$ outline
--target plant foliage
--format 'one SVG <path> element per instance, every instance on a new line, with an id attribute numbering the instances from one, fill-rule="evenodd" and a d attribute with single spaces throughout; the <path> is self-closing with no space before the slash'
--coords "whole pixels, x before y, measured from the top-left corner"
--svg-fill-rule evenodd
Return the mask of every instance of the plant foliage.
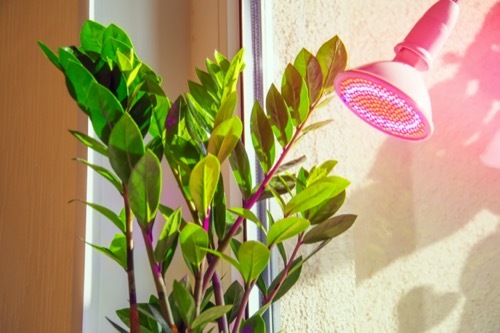
<path id="1" fill-rule="evenodd" d="M 244 68 L 242 49 L 231 60 L 216 51 L 213 60 L 206 60 L 206 70 L 196 69 L 199 82 L 189 82 L 189 91 L 171 102 L 161 88 L 161 78 L 137 56 L 131 40 L 123 30 L 113 24 L 106 27 L 91 20 L 85 22 L 80 35 L 80 46 L 61 47 L 55 52 L 41 42 L 39 46 L 48 59 L 63 73 L 68 91 L 79 107 L 89 117 L 96 138 L 76 131 L 70 133 L 84 145 L 109 159 L 110 169 L 78 159 L 111 183 L 123 199 L 123 212 L 118 214 L 96 203 L 83 202 L 108 218 L 117 228 L 117 233 L 109 246 L 89 245 L 113 259 L 128 273 L 130 307 L 116 311 L 123 324 L 110 322 L 115 329 L 125 333 L 124 324 L 132 332 L 202 332 L 216 324 L 219 332 L 266 332 L 262 314 L 297 282 L 306 261 L 311 258 L 298 255 L 302 246 L 313 244 L 313 255 L 335 237 L 346 231 L 355 221 L 356 215 L 336 215 L 344 201 L 349 181 L 332 173 L 337 161 L 327 161 L 310 169 L 300 168 L 293 172 L 304 159 L 287 160 L 287 155 L 302 135 L 327 125 L 328 121 L 308 125 L 310 116 L 333 90 L 333 78 L 346 67 L 347 53 L 337 35 L 322 45 L 316 56 L 303 48 L 294 61 L 285 68 L 280 88 L 272 84 L 265 98 L 265 105 L 254 104 L 249 125 L 251 142 L 263 174 L 263 181 L 253 183 L 249 158 L 242 139 L 243 125 L 235 113 L 239 77 Z M 135 225 L 142 232 L 157 293 L 144 303 L 138 303 L 135 286 L 132 230 Z M 190 211 L 185 215 L 180 208 L 160 202 L 162 187 L 162 162 L 168 165 L 177 182 L 179 191 Z M 244 200 L 240 207 L 228 207 L 220 167 L 227 159 Z M 258 202 L 270 198 L 274 199 L 282 209 L 281 216 L 268 216 L 269 223 L 265 223 L 251 211 Z M 216 268 L 221 260 L 226 260 L 240 272 L 241 280 L 234 282 L 224 291 Z M 279 251 L 284 267 L 271 284 L 265 286 L 261 274 L 269 264 L 271 251 Z M 182 257 L 193 276 L 178 281 L 171 278 L 168 272 L 179 244 Z M 264 242 L 251 240 L 240 243 L 236 235 L 246 220 L 256 224 L 266 236 Z M 250 318 L 244 318 L 250 291 L 257 285 L 263 296 L 262 308 Z M 287 253 L 283 245 L 285 241 L 294 242 L 293 252 Z M 162 223 L 160 235 L 152 235 L 154 223 Z M 234 255 L 226 251 L 230 246 Z"/>

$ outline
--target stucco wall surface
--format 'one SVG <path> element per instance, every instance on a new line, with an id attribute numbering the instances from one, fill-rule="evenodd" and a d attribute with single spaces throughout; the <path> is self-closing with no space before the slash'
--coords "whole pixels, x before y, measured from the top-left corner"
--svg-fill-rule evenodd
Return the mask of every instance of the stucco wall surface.
<path id="1" fill-rule="evenodd" d="M 319 110 L 313 120 L 333 118 L 334 124 L 304 138 L 296 155 L 307 155 L 309 165 L 328 159 L 338 159 L 337 173 L 352 181 L 344 211 L 360 215 L 355 225 L 347 234 L 338 238 L 308 263 L 298 284 L 281 302 L 281 323 L 286 332 L 482 332 L 500 333 L 500 169 L 485 163 L 481 156 L 500 156 L 500 147 L 494 140 L 500 129 L 500 1 L 486 0 L 459 1 L 461 9 L 460 18 L 450 38 L 425 77 L 432 102 L 435 133 L 429 140 L 416 143 L 404 142 L 384 135 L 362 122 L 336 99 L 325 108 Z M 272 5 L 274 82 L 280 82 L 283 69 L 304 46 L 314 54 L 321 44 L 337 33 L 344 42 L 350 55 L 349 67 L 355 67 L 366 63 L 394 58 L 393 47 L 405 37 L 415 23 L 435 1 L 301 0 L 274 0 Z"/>

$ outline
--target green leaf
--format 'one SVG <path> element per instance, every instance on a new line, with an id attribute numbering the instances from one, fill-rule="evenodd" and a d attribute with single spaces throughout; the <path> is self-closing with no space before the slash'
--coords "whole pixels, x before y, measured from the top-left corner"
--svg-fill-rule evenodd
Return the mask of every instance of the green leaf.
<path id="1" fill-rule="evenodd" d="M 106 315 L 106 318 L 111 325 L 120 333 L 129 333 L 128 331 L 120 326 L 114 322 L 109 318 Z"/>
<path id="2" fill-rule="evenodd" d="M 121 219 L 118 215 L 106 207 L 105 207 L 101 205 L 80 200 L 72 200 L 69 202 L 79 202 L 84 204 L 94 209 L 98 212 L 100 213 L 112 222 L 118 229 L 124 233 L 125 233 L 126 225 L 125 220 Z"/>
<path id="3" fill-rule="evenodd" d="M 277 170 L 276 173 L 278 174 L 291 168 L 299 165 L 306 161 L 307 157 L 304 155 L 297 158 L 295 159 L 282 164 L 280 166 Z"/>
<path id="4" fill-rule="evenodd" d="M 347 188 L 349 181 L 343 178 L 335 176 L 329 176 L 331 177 L 326 177 L 311 184 L 291 199 L 285 207 L 284 212 L 285 216 L 292 215 L 312 208 L 329 198 L 334 197 Z"/>
<path id="5" fill-rule="evenodd" d="M 262 317 L 261 316 L 256 314 L 244 322 L 240 332 L 245 333 L 266 333 L 266 328 L 265 323 Z"/>
<path id="6" fill-rule="evenodd" d="M 332 218 L 318 225 L 313 228 L 305 235 L 304 239 L 304 243 L 309 244 L 327 240 L 335 237 L 345 232 L 352 226 L 355 221 L 357 217 L 356 215 L 347 214 L 345 215 L 340 215 Z"/>
<path id="7" fill-rule="evenodd" d="M 297 56 L 294 63 L 294 66 L 305 80 L 308 89 L 309 95 L 309 99 L 311 106 L 318 100 L 321 95 L 323 86 L 323 76 L 320 64 L 314 55 L 312 55 L 307 49 L 302 49 Z"/>
<path id="8" fill-rule="evenodd" d="M 90 20 L 86 20 L 81 30 L 80 35 L 80 41 L 83 48 L 86 52 L 94 52 L 100 54 L 102 49 L 102 41 L 104 32 L 106 28 L 102 25 L 94 21 Z"/>
<path id="9" fill-rule="evenodd" d="M 320 165 L 314 166 L 309 173 L 307 180 L 306 186 L 308 186 L 316 181 L 325 177 L 328 176 L 333 169 L 337 164 L 338 162 L 334 160 L 327 160 Z"/>
<path id="10" fill-rule="evenodd" d="M 210 219 L 210 226 L 215 232 L 218 238 L 221 239 L 225 237 L 226 231 L 226 219 L 227 215 L 226 204 L 226 195 L 224 187 L 224 181 L 223 177 L 220 177 L 217 186 L 213 199 L 212 205 L 212 209 Z"/>
<path id="11" fill-rule="evenodd" d="M 61 70 L 62 68 L 57 55 L 47 46 L 44 43 L 40 41 L 38 41 L 38 44 L 42 51 L 45 55 L 57 68 Z"/>
<path id="12" fill-rule="evenodd" d="M 122 267 L 126 270 L 127 268 L 126 240 L 126 236 L 122 233 L 120 233 L 115 235 L 115 236 L 111 243 L 109 248 L 104 247 L 89 243 L 86 243 L 95 249 L 109 257 L 118 263 Z"/>
<path id="13" fill-rule="evenodd" d="M 243 126 L 241 120 L 237 117 L 233 117 L 221 122 L 212 132 L 208 144 L 208 152 L 213 155 L 217 157 L 221 164 L 231 153 L 239 141 L 243 131 Z"/>
<path id="14" fill-rule="evenodd" d="M 309 227 L 310 223 L 306 219 L 298 217 L 288 217 L 277 221 L 270 227 L 266 238 L 266 242 L 270 247 L 285 240 L 295 236 L 304 231 Z"/>
<path id="15" fill-rule="evenodd" d="M 220 173 L 220 164 L 217 158 L 210 154 L 205 157 L 193 168 L 189 181 L 189 187 L 192 198 L 198 212 L 204 216 L 205 216 L 215 193 Z"/>
<path id="16" fill-rule="evenodd" d="M 86 146 L 103 155 L 107 157 L 108 155 L 108 151 L 107 147 L 97 140 L 91 137 L 86 134 L 76 131 L 72 130 L 69 130 L 72 135 L 78 140 Z"/>
<path id="17" fill-rule="evenodd" d="M 266 230 L 259 219 L 258 218 L 252 211 L 242 208 L 237 207 L 235 208 L 230 208 L 229 211 L 235 214 L 253 222 L 264 232 L 265 235 L 266 231 Z"/>
<path id="18" fill-rule="evenodd" d="M 184 322 L 188 327 L 191 326 L 195 316 L 195 301 L 193 297 L 189 291 L 180 283 L 174 279 L 173 286 L 173 293 L 174 301 Z"/>
<path id="19" fill-rule="evenodd" d="M 163 137 L 165 128 L 165 124 L 168 112 L 171 107 L 171 103 L 167 97 L 157 96 L 156 101 L 157 103 L 152 112 L 151 122 L 149 128 L 149 133 L 154 137 Z"/>
<path id="20" fill-rule="evenodd" d="M 221 306 L 215 306 L 203 312 L 198 316 L 196 317 L 192 323 L 191 328 L 195 329 L 199 327 L 203 327 L 207 324 L 219 318 L 231 310 L 232 306 L 233 305 L 223 305 Z"/>
<path id="21" fill-rule="evenodd" d="M 214 127 L 216 127 L 221 123 L 224 121 L 233 117 L 237 101 L 237 93 L 238 92 L 234 91 L 230 94 L 229 94 L 220 107 L 215 117 L 214 123 Z"/>
<path id="22" fill-rule="evenodd" d="M 106 179 L 116 188 L 119 193 L 123 193 L 123 189 L 122 184 L 118 178 L 110 171 L 103 167 L 93 164 L 92 164 L 85 160 L 78 158 L 75 159 L 75 160 L 82 163 L 86 165 L 95 171 L 100 175 Z"/>
<path id="23" fill-rule="evenodd" d="M 344 202 L 346 197 L 346 191 L 342 191 L 341 193 L 333 197 L 326 200 L 319 205 L 307 211 L 307 217 L 312 224 L 317 224 L 321 223 L 329 218 L 333 215 L 340 209 Z"/>
<path id="24" fill-rule="evenodd" d="M 230 256 L 227 255 L 221 252 L 208 248 L 203 248 L 203 250 L 220 258 L 225 260 L 229 263 L 239 271 L 241 272 L 241 267 L 240 263 Z M 231 244 L 233 246 L 235 241 L 233 238 Z"/>
<path id="25" fill-rule="evenodd" d="M 162 178 L 160 162 L 154 153 L 148 150 L 135 165 L 131 172 L 128 184 L 130 206 L 140 225 L 145 226 L 154 220 L 159 204 L 161 193 Z"/>
<path id="26" fill-rule="evenodd" d="M 162 315 L 157 304 L 151 304 L 152 301 L 150 297 L 150 303 L 142 303 L 138 304 L 138 308 L 139 314 L 146 318 L 149 324 L 149 328 L 153 329 L 155 333 L 172 333 L 172 332 Z M 159 329 L 158 324 L 161 326 L 162 331 Z M 147 333 L 144 330 L 143 333 Z M 141 322 L 142 324 L 142 317 Z"/>
<path id="27" fill-rule="evenodd" d="M 177 241 L 177 240 L 182 219 L 182 212 L 181 208 L 177 208 L 173 213 L 168 216 L 164 216 L 166 220 L 164 224 L 161 232 L 158 239 L 154 252 L 155 257 L 158 262 L 162 262 L 167 254 L 168 250 L 173 248 Z"/>
<path id="28" fill-rule="evenodd" d="M 271 180 L 265 190 L 259 198 L 259 200 L 267 199 L 279 195 L 288 193 L 295 187 L 296 183 L 296 178 L 292 175 L 275 175 Z M 283 200 L 279 199 L 281 201 Z"/>
<path id="29" fill-rule="evenodd" d="M 257 241 L 246 241 L 239 247 L 237 255 L 240 265 L 240 272 L 242 275 L 243 280 L 247 283 L 249 283 L 258 277 L 266 267 L 268 264 L 270 256 L 270 252 L 268 248 L 263 244 Z"/>
<path id="30" fill-rule="evenodd" d="M 225 304 L 232 304 L 232 309 L 228 317 L 228 322 L 232 322 L 235 319 L 241 304 L 244 294 L 244 290 L 239 281 L 235 280 L 227 289 L 224 295 L 224 300 Z"/>
<path id="31" fill-rule="evenodd" d="M 229 159 L 233 174 L 243 196 L 243 200 L 249 198 L 252 192 L 252 176 L 251 172 L 249 159 L 243 143 L 240 139 L 238 142 L 229 158 Z"/>
<path id="32" fill-rule="evenodd" d="M 279 92 L 277 88 L 273 84 L 269 90 L 266 99 L 266 111 L 269 116 L 269 120 L 272 129 L 278 141 L 282 147 L 289 143 L 292 137 L 293 133 L 293 128 L 291 119 L 290 114 L 286 105 L 285 101 Z"/>
<path id="33" fill-rule="evenodd" d="M 231 61 L 227 70 L 224 80 L 223 87 L 223 91 L 221 99 L 222 103 L 236 90 L 239 75 L 243 70 L 245 66 L 243 61 L 244 49 L 240 49 L 235 55 Z M 218 64 L 222 67 L 224 67 L 225 62 L 223 60 Z M 220 54 L 216 54 L 216 57 L 221 55 Z"/>
<path id="34" fill-rule="evenodd" d="M 198 267 L 204 258 L 206 254 L 206 250 L 205 250 L 208 246 L 209 241 L 207 232 L 203 228 L 196 224 L 192 223 L 188 223 L 183 229 L 180 234 L 180 243 L 183 254 L 188 263 L 193 266 Z"/>
<path id="35" fill-rule="evenodd" d="M 108 152 L 110 163 L 112 167 L 118 176 L 124 183 L 128 183 L 131 171 L 144 154 L 145 153 L 145 149 L 141 133 L 137 125 L 128 113 L 125 113 L 115 125 L 110 135 Z"/>
<path id="36" fill-rule="evenodd" d="M 309 125 L 302 130 L 302 133 L 305 134 L 312 131 L 319 129 L 333 122 L 334 121 L 330 119 L 328 120 L 320 121 Z"/>
<path id="37" fill-rule="evenodd" d="M 67 85 L 71 95 L 75 98 L 76 102 L 82 107 L 82 110 L 90 115 L 92 120 L 91 107 L 95 106 L 95 102 L 91 105 L 93 99 L 88 99 L 94 97 L 91 94 L 95 93 L 97 82 L 93 76 L 73 55 L 64 67 L 64 72 L 67 79 Z"/>
<path id="38" fill-rule="evenodd" d="M 305 82 L 296 68 L 289 64 L 285 70 L 282 83 L 282 94 L 286 103 L 291 109 L 291 114 L 296 127 L 301 124 L 306 120 L 309 113 L 309 99 L 307 87 Z"/>
<path id="39" fill-rule="evenodd" d="M 275 141 L 271 126 L 268 119 L 257 100 L 255 102 L 252 111 L 250 125 L 252 141 L 256 154 L 265 175 L 270 170 L 273 165 L 275 157 Z"/>
<path id="40" fill-rule="evenodd" d="M 338 36 L 335 36 L 323 44 L 318 51 L 317 56 L 316 56 L 322 71 L 323 77 L 323 86 L 326 92 L 328 93 L 334 90 L 334 80 L 338 73 L 346 69 L 347 63 L 347 52 L 345 46 Z"/>
<path id="41" fill-rule="evenodd" d="M 122 117 L 124 111 L 120 103 L 110 90 L 94 81 L 91 85 L 85 102 L 88 108 L 91 121 L 94 129 L 97 135 L 102 141 L 104 144 L 108 144 L 110 134 L 114 126 Z"/>

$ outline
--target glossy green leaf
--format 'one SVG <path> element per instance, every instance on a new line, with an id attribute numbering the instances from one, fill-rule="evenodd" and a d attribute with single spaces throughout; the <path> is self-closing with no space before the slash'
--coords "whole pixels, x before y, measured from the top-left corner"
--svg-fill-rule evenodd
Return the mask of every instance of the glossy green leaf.
<path id="1" fill-rule="evenodd" d="M 120 103 L 111 91 L 96 82 L 92 82 L 90 89 L 87 96 L 86 104 L 89 110 L 90 118 L 94 129 L 97 135 L 104 144 L 108 144 L 110 134 L 114 126 L 122 117 L 124 111 Z"/>
<path id="2" fill-rule="evenodd" d="M 152 330 L 152 333 L 172 333 L 172 332 L 169 326 L 166 322 L 161 313 L 158 304 L 150 304 L 152 300 L 150 299 L 150 303 L 139 303 L 138 308 L 139 314 L 142 315 L 148 319 L 148 328 Z M 143 333 L 148 333 L 143 330 Z M 159 323 L 160 327 L 157 327 Z M 141 319 L 141 324 L 143 321 Z"/>
<path id="3" fill-rule="evenodd" d="M 230 208 L 229 211 L 250 221 L 255 223 L 264 234 L 267 232 L 261 222 L 258 218 L 252 211 L 242 208 L 237 207 L 235 208 Z"/>
<path id="4" fill-rule="evenodd" d="M 102 49 L 102 41 L 104 32 L 106 28 L 102 25 L 94 21 L 90 20 L 86 20 L 80 32 L 80 41 L 83 48 L 87 52 L 94 52 L 100 54 Z"/>
<path id="5" fill-rule="evenodd" d="M 153 109 L 152 113 L 151 122 L 149 128 L 149 133 L 154 137 L 163 137 L 165 128 L 165 124 L 167 117 L 168 112 L 171 107 L 171 103 L 167 97 L 157 96 L 156 99 L 156 105 Z"/>
<path id="6" fill-rule="evenodd" d="M 323 75 L 323 85 L 326 92 L 330 92 L 334 90 L 334 80 L 338 73 L 346 69 L 347 63 L 347 52 L 345 46 L 338 36 L 335 36 L 323 44 L 318 51 L 317 56 L 316 56 L 321 68 Z"/>
<path id="7" fill-rule="evenodd" d="M 75 160 L 84 164 L 89 167 L 95 171 L 100 175 L 106 179 L 116 188 L 119 193 L 123 193 L 123 187 L 121 182 L 112 172 L 105 168 L 94 164 L 92 164 L 85 160 L 78 158 L 75 159 Z"/>
<path id="8" fill-rule="evenodd" d="M 214 127 L 216 127 L 221 123 L 224 121 L 233 117 L 236 106 L 237 100 L 237 93 L 238 92 L 234 91 L 228 95 L 220 107 L 215 117 L 214 123 Z"/>
<path id="9" fill-rule="evenodd" d="M 104 247 L 89 243 L 87 243 L 88 245 L 109 257 L 118 263 L 122 267 L 126 270 L 127 268 L 126 240 L 126 236 L 122 233 L 120 233 L 115 235 L 115 236 L 111 243 L 109 248 Z"/>
<path id="10" fill-rule="evenodd" d="M 282 147 L 286 146 L 290 141 L 292 137 L 293 133 L 293 128 L 290 114 L 287 107 L 285 101 L 278 90 L 273 84 L 269 90 L 266 99 L 266 110 L 269 117 L 269 121 L 274 134 Z"/>
<path id="11" fill-rule="evenodd" d="M 294 121 L 295 126 L 302 124 L 306 120 L 309 113 L 309 98 L 306 83 L 296 68 L 289 64 L 285 70 L 282 82 L 282 95 L 286 103 L 291 109 L 291 115 Z"/>
<path id="12" fill-rule="evenodd" d="M 152 112 L 155 105 L 155 98 L 149 94 L 145 94 L 136 101 L 130 109 L 129 112 L 130 115 L 138 126 L 143 137 L 146 135 L 150 126 Z"/>
<path id="13" fill-rule="evenodd" d="M 182 318 L 183 322 L 188 326 L 190 326 L 194 319 L 195 315 L 195 301 L 193 297 L 189 291 L 182 284 L 175 280 L 174 279 L 173 286 L 173 295 L 174 301 L 179 311 L 179 313 Z"/>
<path id="14" fill-rule="evenodd" d="M 266 267 L 268 264 L 270 256 L 270 251 L 265 245 L 260 242 L 256 241 L 249 241 L 242 243 L 238 250 L 237 257 L 240 264 L 240 272 L 242 275 L 243 280 L 247 283 L 249 283 L 258 277 Z"/>
<path id="15" fill-rule="evenodd" d="M 243 70 L 245 66 L 243 61 L 244 49 L 240 49 L 235 55 L 232 59 L 227 70 L 226 74 L 224 78 L 223 89 L 221 100 L 222 104 L 236 89 L 239 75 Z M 218 64 L 224 67 L 224 61 L 220 61 L 222 62 Z"/>
<path id="16" fill-rule="evenodd" d="M 98 85 L 93 76 L 80 62 L 69 60 L 64 68 L 65 75 L 67 79 L 67 85 L 72 95 L 74 94 L 76 102 L 82 107 L 83 111 L 90 114 L 92 121 L 92 113 L 91 107 L 96 105 L 88 105 L 93 103 L 91 94 L 95 93 L 95 91 L 100 90 L 94 85 Z"/>
<path id="17" fill-rule="evenodd" d="M 309 125 L 302 130 L 302 133 L 305 134 L 312 131 L 319 129 L 333 122 L 333 120 L 329 119 L 328 120 L 320 121 Z"/>
<path id="18" fill-rule="evenodd" d="M 206 250 L 205 250 L 208 246 L 208 234 L 203 228 L 196 224 L 192 223 L 188 223 L 182 230 L 180 234 L 180 243 L 183 254 L 188 263 L 193 266 L 198 267 L 204 258 L 206 254 Z"/>
<path id="19" fill-rule="evenodd" d="M 154 220 L 158 208 L 161 195 L 162 175 L 160 162 L 154 153 L 148 150 L 140 159 L 132 169 L 128 183 L 130 206 L 138 221 L 143 227 Z"/>
<path id="20" fill-rule="evenodd" d="M 340 215 L 332 218 L 318 225 L 313 228 L 305 235 L 304 239 L 304 243 L 309 244 L 327 240 L 335 237 L 343 233 L 349 229 L 354 223 L 357 217 L 356 215 L 347 214 L 345 215 Z"/>
<path id="21" fill-rule="evenodd" d="M 121 72 L 128 72 L 133 70 L 134 68 L 134 60 L 135 60 L 133 52 L 129 52 L 126 54 L 122 53 L 119 49 L 116 52 L 116 61 Z"/>
<path id="22" fill-rule="evenodd" d="M 312 208 L 328 198 L 334 197 L 347 188 L 350 182 L 343 178 L 335 176 L 329 176 L 331 177 L 326 177 L 310 185 L 291 199 L 287 204 L 284 211 L 285 216 L 292 215 Z"/>
<path id="23" fill-rule="evenodd" d="M 118 229 L 124 233 L 125 233 L 126 225 L 125 220 L 120 218 L 118 215 L 108 208 L 101 205 L 80 200 L 73 200 L 69 202 L 80 202 L 92 208 L 104 216 L 114 224 Z"/>
<path id="24" fill-rule="evenodd" d="M 242 300 L 244 295 L 244 290 L 242 286 L 239 281 L 235 280 L 231 284 L 226 290 L 224 296 L 224 300 L 225 304 L 232 304 L 232 309 L 228 316 L 228 322 L 232 322 L 236 317 Z"/>
<path id="25" fill-rule="evenodd" d="M 297 56 L 294 62 L 294 66 L 305 80 L 308 89 L 309 95 L 310 104 L 313 105 L 319 98 L 321 96 L 323 84 L 323 76 L 320 64 L 319 63 L 315 56 L 311 54 L 308 50 L 302 49 Z"/>
<path id="26" fill-rule="evenodd" d="M 250 123 L 251 136 L 256 155 L 265 175 L 270 170 L 273 165 L 275 157 L 275 141 L 272 129 L 267 117 L 266 116 L 259 103 L 255 101 L 252 111 Z"/>
<path id="27" fill-rule="evenodd" d="M 208 152 L 213 155 L 217 157 L 221 164 L 231 153 L 239 141 L 243 130 L 243 126 L 240 118 L 236 117 L 231 118 L 226 120 L 221 123 L 212 131 L 208 144 Z"/>
<path id="28" fill-rule="evenodd" d="M 310 225 L 309 221 L 303 218 L 297 217 L 287 217 L 277 221 L 270 227 L 266 238 L 266 242 L 270 247 L 285 240 L 293 237 L 306 230 Z"/>
<path id="29" fill-rule="evenodd" d="M 169 249 L 172 249 L 177 240 L 182 219 L 182 212 L 181 208 L 177 208 L 173 213 L 168 216 L 165 216 L 165 222 L 161 231 L 154 251 L 155 257 L 158 262 L 162 262 L 164 260 L 167 253 Z"/>
<path id="30" fill-rule="evenodd" d="M 243 199 L 247 199 L 251 195 L 252 189 L 252 176 L 249 159 L 243 143 L 240 139 L 238 142 L 229 158 L 229 159 L 233 174 L 243 196 Z"/>
<path id="31" fill-rule="evenodd" d="M 75 138 L 86 146 L 103 155 L 107 157 L 108 155 L 107 147 L 97 140 L 93 138 L 86 134 L 77 131 L 71 130 L 70 131 L 70 132 Z"/>
<path id="32" fill-rule="evenodd" d="M 189 187 L 192 198 L 198 212 L 204 216 L 206 213 L 215 193 L 220 173 L 220 164 L 218 160 L 215 156 L 209 154 L 205 157 L 193 168 L 189 181 Z"/>
<path id="33" fill-rule="evenodd" d="M 108 321 L 113 327 L 115 329 L 120 333 L 129 333 L 129 331 L 127 331 L 127 330 L 123 328 L 119 325 L 111 320 L 111 319 L 106 316 L 106 318 Z"/>
<path id="34" fill-rule="evenodd" d="M 313 167 L 309 173 L 307 180 L 306 186 L 313 183 L 318 180 L 323 178 L 329 175 L 330 173 L 337 164 L 338 162 L 334 160 L 328 160 L 319 165 L 317 165 Z"/>
<path id="35" fill-rule="evenodd" d="M 266 333 L 266 326 L 264 321 L 262 317 L 256 314 L 244 322 L 240 331 L 240 332 L 247 333 Z"/>
<path id="36" fill-rule="evenodd" d="M 221 239 L 226 235 L 226 219 L 227 215 L 226 204 L 226 195 L 224 185 L 224 178 L 220 176 L 217 186 L 213 199 L 211 215 L 210 217 L 211 219 L 210 226 L 213 227 L 218 238 Z"/>
<path id="37" fill-rule="evenodd" d="M 346 197 L 346 192 L 342 191 L 341 193 L 333 197 L 326 200 L 319 205 L 307 211 L 307 217 L 312 224 L 317 224 L 321 223 L 329 218 L 333 215 L 340 209 L 344 202 Z"/>
<path id="38" fill-rule="evenodd" d="M 215 306 L 206 310 L 203 312 L 193 320 L 192 325 L 191 324 L 192 329 L 195 329 L 199 327 L 203 327 L 207 324 L 219 318 L 231 310 L 232 306 L 233 305 L 223 305 L 219 306 Z"/>
<path id="39" fill-rule="evenodd" d="M 118 176 L 124 183 L 128 183 L 131 171 L 144 154 L 145 150 L 141 133 L 137 125 L 128 113 L 125 113 L 115 125 L 110 135 L 109 142 L 108 152 L 110 163 L 112 167 Z"/>
<path id="40" fill-rule="evenodd" d="M 124 44 L 129 48 L 133 49 L 133 45 L 129 37 L 126 33 L 126 32 L 116 25 L 114 24 L 110 24 L 105 30 L 103 34 L 103 40 L 112 39 L 117 40 Z"/>
<path id="41" fill-rule="evenodd" d="M 61 65 L 59 61 L 59 57 L 47 46 L 42 42 L 38 40 L 38 44 L 40 48 L 45 55 L 57 68 L 61 70 L 62 69 Z"/>
<path id="42" fill-rule="evenodd" d="M 198 77 L 201 83 L 204 87 L 210 94 L 217 104 L 220 104 L 220 100 L 222 92 L 213 76 L 209 73 L 196 68 L 195 70 Z"/>
<path id="43" fill-rule="evenodd" d="M 292 175 L 275 175 L 271 180 L 265 190 L 258 199 L 262 200 L 274 197 L 278 195 L 286 194 L 295 187 L 296 183 L 296 178 Z"/>

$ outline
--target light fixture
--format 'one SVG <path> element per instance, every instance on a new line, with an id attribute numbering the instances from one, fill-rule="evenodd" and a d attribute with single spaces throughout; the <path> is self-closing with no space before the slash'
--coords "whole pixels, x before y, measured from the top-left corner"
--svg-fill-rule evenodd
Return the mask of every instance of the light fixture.
<path id="1" fill-rule="evenodd" d="M 395 47 L 396 57 L 391 61 L 382 61 L 373 63 L 340 73 L 335 80 L 335 89 L 340 98 L 346 106 L 362 119 L 374 127 L 390 135 L 407 140 L 420 140 L 428 138 L 433 132 L 432 114 L 428 91 L 420 72 L 427 71 L 431 65 L 433 57 L 439 50 L 447 39 L 457 20 L 459 9 L 457 1 L 447 0 L 439 0 L 423 15 L 403 41 Z"/>

